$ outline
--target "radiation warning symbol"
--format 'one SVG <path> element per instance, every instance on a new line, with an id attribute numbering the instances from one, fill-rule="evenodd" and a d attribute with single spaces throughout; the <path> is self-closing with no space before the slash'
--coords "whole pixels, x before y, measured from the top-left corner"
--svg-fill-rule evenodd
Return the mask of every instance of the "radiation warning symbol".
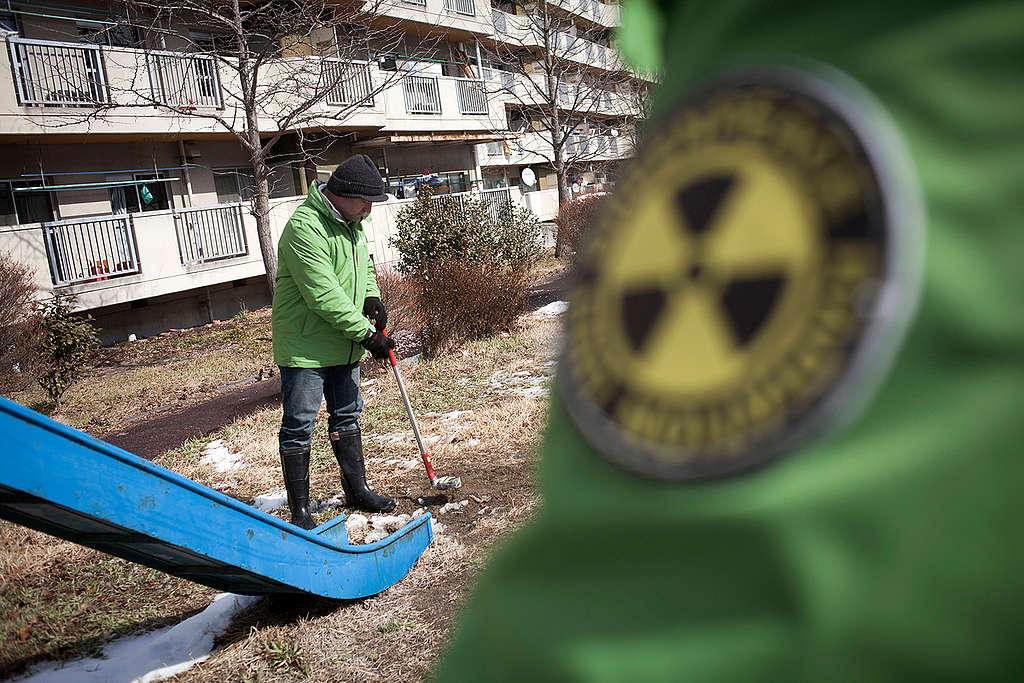
<path id="1" fill-rule="evenodd" d="M 769 460 L 811 434 L 864 372 L 864 353 L 878 355 L 879 302 L 891 299 L 898 242 L 892 238 L 892 214 L 875 160 L 864 145 L 863 134 L 815 89 L 791 76 L 772 78 L 760 72 L 756 78 L 733 78 L 708 85 L 686 98 L 663 124 L 620 181 L 583 256 L 579 283 L 570 305 L 561 386 L 570 415 L 599 452 L 631 470 L 669 480 L 701 479 L 739 472 Z"/>

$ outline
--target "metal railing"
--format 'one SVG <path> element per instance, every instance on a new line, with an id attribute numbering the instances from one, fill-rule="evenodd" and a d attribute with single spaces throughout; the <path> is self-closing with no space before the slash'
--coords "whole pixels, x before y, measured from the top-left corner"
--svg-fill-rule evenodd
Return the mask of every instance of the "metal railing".
<path id="1" fill-rule="evenodd" d="M 223 108 L 223 100 L 219 73 L 215 58 L 209 55 L 192 55 L 181 53 L 154 51 L 148 51 L 146 55 L 152 90 L 154 99 L 164 105 L 191 108 Z"/>
<path id="2" fill-rule="evenodd" d="M 18 101 L 23 105 L 66 106 L 97 106 L 111 102 L 105 74 L 100 46 L 26 39 L 12 36 L 7 39 Z"/>
<path id="3" fill-rule="evenodd" d="M 617 156 L 619 152 L 618 137 L 609 137 L 609 154 Z"/>
<path id="4" fill-rule="evenodd" d="M 501 33 L 507 33 L 507 22 L 506 13 L 492 9 L 493 22 L 496 32 Z"/>
<path id="5" fill-rule="evenodd" d="M 506 71 L 501 71 L 500 74 L 501 83 L 503 88 L 510 92 L 514 91 L 515 85 L 515 76 L 513 73 Z"/>
<path id="6" fill-rule="evenodd" d="M 328 105 L 338 106 L 358 103 L 359 105 L 372 107 L 374 103 L 370 70 L 366 63 L 348 61 L 336 58 L 328 58 L 324 60 L 322 74 L 326 85 L 334 84 L 328 92 L 326 100 Z"/>
<path id="7" fill-rule="evenodd" d="M 183 265 L 189 265 L 238 256 L 246 255 L 248 252 L 240 203 L 209 207 L 175 210 L 174 221 L 178 240 L 180 260 Z"/>
<path id="8" fill-rule="evenodd" d="M 482 83 L 478 80 L 460 78 L 456 80 L 458 101 L 461 114 L 488 114 L 488 109 L 487 100 Z"/>
<path id="9" fill-rule="evenodd" d="M 402 82 L 406 111 L 411 114 L 439 114 L 442 112 L 437 77 L 415 76 L 410 75 L 404 78 Z"/>
<path id="10" fill-rule="evenodd" d="M 401 0 L 408 4 L 416 5 L 426 7 L 426 0 Z"/>
<path id="11" fill-rule="evenodd" d="M 573 91 L 570 87 L 560 84 L 557 90 L 557 98 L 559 105 L 565 106 L 573 104 Z"/>
<path id="12" fill-rule="evenodd" d="M 431 201 L 447 207 L 461 211 L 465 208 L 465 199 L 476 199 L 480 201 L 489 219 L 493 221 L 499 221 L 505 208 L 512 206 L 511 192 L 509 188 L 497 188 L 488 190 L 482 190 L 478 192 L 465 192 L 431 196 Z"/>
<path id="13" fill-rule="evenodd" d="M 124 215 L 49 222 L 43 223 L 44 238 L 54 286 L 61 286 L 101 280 L 141 272 L 131 216 Z"/>
<path id="14" fill-rule="evenodd" d="M 444 4 L 446 9 L 462 14 L 470 16 L 475 16 L 474 0 L 445 0 Z"/>

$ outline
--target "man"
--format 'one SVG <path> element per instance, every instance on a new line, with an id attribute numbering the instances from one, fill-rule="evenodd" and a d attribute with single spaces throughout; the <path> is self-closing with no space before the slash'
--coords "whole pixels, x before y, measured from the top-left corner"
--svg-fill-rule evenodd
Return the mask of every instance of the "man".
<path id="1" fill-rule="evenodd" d="M 272 318 L 274 359 L 281 371 L 283 418 L 279 435 L 280 457 L 293 524 L 309 530 L 315 526 L 309 512 L 309 484 L 310 440 L 322 398 L 327 398 L 329 440 L 340 467 L 346 505 L 371 512 L 393 511 L 396 502 L 371 490 L 367 485 L 358 418 L 364 405 L 359 390 L 359 362 L 366 350 L 379 360 L 387 357 L 395 342 L 384 333 L 388 316 L 381 301 L 363 227 L 374 202 L 386 200 L 384 181 L 368 156 L 356 155 L 339 164 L 327 182 L 314 182 L 305 201 L 294 213 L 281 234 Z"/>
<path id="2" fill-rule="evenodd" d="M 565 326 L 566 345 L 552 399 L 539 476 L 543 502 L 534 520 L 487 563 L 435 681 L 1007 681 L 1024 679 L 1020 633 L 1024 615 L 1024 457 L 1024 318 L 1021 314 L 1024 193 L 1024 3 L 975 2 L 825 3 L 802 0 L 625 0 L 618 46 L 660 81 L 646 142 L 622 172 L 584 251 Z"/>

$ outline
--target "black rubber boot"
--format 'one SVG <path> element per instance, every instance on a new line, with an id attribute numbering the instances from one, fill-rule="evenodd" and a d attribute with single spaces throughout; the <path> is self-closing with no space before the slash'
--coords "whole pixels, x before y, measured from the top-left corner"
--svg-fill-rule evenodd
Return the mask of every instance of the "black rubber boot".
<path id="1" fill-rule="evenodd" d="M 291 523 L 304 529 L 313 529 L 316 525 L 308 510 L 309 500 L 309 473 L 310 451 L 309 447 L 293 449 L 282 449 L 280 453 L 282 468 L 291 516 Z"/>
<path id="2" fill-rule="evenodd" d="M 369 512 L 391 512 L 395 507 L 395 500 L 373 492 L 366 483 L 364 462 L 360 430 L 356 430 L 338 434 L 338 439 L 331 438 L 331 443 L 341 470 L 341 477 L 347 505 Z"/>

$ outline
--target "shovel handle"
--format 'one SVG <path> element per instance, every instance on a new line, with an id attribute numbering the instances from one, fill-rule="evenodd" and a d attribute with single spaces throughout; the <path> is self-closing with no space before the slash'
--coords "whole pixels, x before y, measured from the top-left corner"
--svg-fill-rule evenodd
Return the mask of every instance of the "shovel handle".
<path id="1" fill-rule="evenodd" d="M 406 409 L 427 475 L 433 485 L 436 479 L 430 457 L 423 443 L 409 399 L 399 370 L 398 365 L 393 349 L 389 349 L 389 360 L 392 367 L 405 409 Z M 386 334 L 386 330 L 381 330 L 382 334 Z"/>

